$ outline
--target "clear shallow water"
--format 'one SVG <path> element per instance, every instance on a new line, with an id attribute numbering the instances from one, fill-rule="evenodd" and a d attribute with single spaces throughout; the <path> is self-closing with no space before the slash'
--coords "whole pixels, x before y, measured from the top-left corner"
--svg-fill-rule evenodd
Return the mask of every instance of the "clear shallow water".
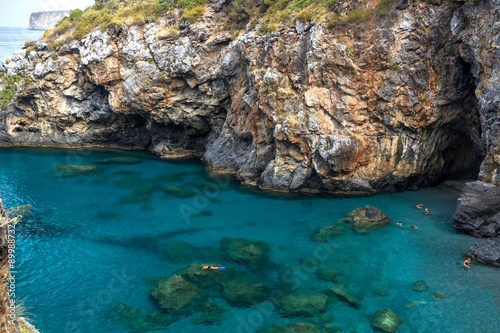
<path id="1" fill-rule="evenodd" d="M 4 60 L 7 57 L 12 55 L 14 51 L 23 47 L 25 42 L 29 40 L 35 40 L 43 34 L 43 31 L 31 30 L 26 28 L 6 27 L 0 27 L 0 61 Z"/>
<path id="2" fill-rule="evenodd" d="M 226 177 L 210 177 L 200 162 L 167 162 L 143 153 L 111 151 L 81 151 L 0 148 L 0 191 L 7 208 L 28 203 L 34 204 L 34 211 L 17 226 L 17 294 L 36 316 L 35 325 L 44 333 L 77 332 L 125 332 L 126 319 L 119 323 L 108 316 L 110 306 L 120 301 L 151 312 L 159 310 L 149 297 L 151 277 L 169 277 L 177 270 L 191 263 L 214 262 L 211 257 L 175 262 L 159 251 L 157 245 L 167 240 L 182 240 L 199 247 L 218 248 L 221 237 L 244 237 L 268 242 L 271 248 L 270 257 L 278 266 L 260 274 L 272 289 L 285 291 L 291 288 L 276 281 L 277 272 L 285 268 L 291 271 L 296 290 L 320 294 L 332 284 L 317 279 L 313 272 L 318 267 L 343 270 L 349 287 L 362 301 L 360 310 L 355 310 L 340 302 L 332 302 L 328 310 L 336 327 L 345 332 L 371 332 L 368 317 L 380 308 L 390 308 L 404 320 L 397 332 L 500 332 L 500 296 L 498 291 L 499 269 L 473 264 L 470 273 L 461 269 L 462 257 L 476 240 L 472 237 L 456 233 L 450 224 L 458 193 L 453 187 L 444 185 L 419 191 L 351 198 L 270 195 L 240 185 Z M 419 230 L 391 225 L 366 235 L 359 235 L 350 230 L 330 243 L 333 251 L 325 252 L 320 243 L 310 242 L 309 237 L 316 228 L 330 225 L 353 209 L 367 205 L 377 206 L 394 221 L 417 225 Z M 248 332 L 277 323 L 308 322 L 307 318 L 281 316 L 276 312 L 259 313 L 255 308 L 229 308 L 222 322 L 212 325 L 196 325 L 187 316 L 160 332 Z M 91 164 L 103 159 L 121 156 L 137 157 L 142 163 L 130 165 L 99 165 L 99 172 L 82 176 L 62 178 L 55 177 L 51 170 L 65 164 Z M 145 185 L 159 184 L 164 188 L 188 183 L 201 189 L 200 195 L 185 199 L 166 196 L 160 189 L 145 197 L 129 197 L 132 192 Z M 431 289 L 420 294 L 412 290 L 412 284 L 423 278 Z M 428 217 L 415 207 L 416 202 L 422 202 L 432 213 Z M 428 295 L 439 291 L 447 297 L 441 301 L 431 301 Z M 391 291 L 391 296 L 379 297 L 372 292 L 381 288 Z M 167 174 L 174 180 L 160 182 L 154 178 Z M 413 301 L 425 301 L 413 309 L 404 306 Z M 184 172 L 177 181 L 171 173 Z M 236 265 L 226 261 L 216 260 L 228 266 Z M 196 216 L 188 215 L 193 212 L 205 212 Z M 142 201 L 128 204 L 133 199 Z"/>

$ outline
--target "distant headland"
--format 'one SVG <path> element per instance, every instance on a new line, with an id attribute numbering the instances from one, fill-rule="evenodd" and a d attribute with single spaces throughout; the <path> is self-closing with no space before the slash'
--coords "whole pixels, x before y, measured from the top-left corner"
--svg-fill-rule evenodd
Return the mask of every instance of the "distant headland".
<path id="1" fill-rule="evenodd" d="M 30 15 L 29 30 L 44 30 L 55 27 L 56 23 L 64 17 L 70 15 L 70 11 L 47 11 L 45 12 L 35 12 Z"/>

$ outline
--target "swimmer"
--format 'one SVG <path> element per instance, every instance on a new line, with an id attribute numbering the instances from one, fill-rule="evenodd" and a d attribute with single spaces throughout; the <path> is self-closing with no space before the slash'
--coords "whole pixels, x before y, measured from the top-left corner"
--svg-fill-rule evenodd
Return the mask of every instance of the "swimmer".
<path id="1" fill-rule="evenodd" d="M 414 229 L 419 229 L 414 225 L 410 225 L 409 227 L 413 228 Z"/>
<path id="2" fill-rule="evenodd" d="M 472 259 L 468 258 L 464 261 L 463 265 L 465 269 L 466 267 L 469 271 L 470 269 L 469 263 L 472 261 L 470 260 Z"/>
<path id="3" fill-rule="evenodd" d="M 404 226 L 403 225 L 401 221 L 398 221 L 396 224 L 400 227 Z"/>
<path id="4" fill-rule="evenodd" d="M 429 215 L 429 212 L 427 208 L 426 208 L 424 212 L 425 215 Z"/>
<path id="5" fill-rule="evenodd" d="M 416 206 L 418 209 L 422 209 L 423 207 L 422 206 L 424 205 L 417 203 L 416 202 Z"/>
<path id="6" fill-rule="evenodd" d="M 202 265 L 202 270 L 208 270 L 206 269 L 215 270 L 225 270 L 225 267 L 211 266 L 206 265 Z"/>

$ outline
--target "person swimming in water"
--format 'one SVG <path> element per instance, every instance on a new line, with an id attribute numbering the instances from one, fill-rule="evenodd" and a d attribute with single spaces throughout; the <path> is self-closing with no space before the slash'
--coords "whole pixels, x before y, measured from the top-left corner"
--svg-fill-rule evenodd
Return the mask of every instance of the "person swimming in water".
<path id="1" fill-rule="evenodd" d="M 430 214 L 427 208 L 426 208 L 424 212 L 425 215 L 429 215 Z"/>
<path id="2" fill-rule="evenodd" d="M 419 229 L 414 225 L 410 225 L 408 226 L 414 229 Z"/>
<path id="3" fill-rule="evenodd" d="M 464 268 L 468 269 L 469 271 L 470 269 L 469 263 L 471 262 L 471 261 L 470 257 L 469 259 L 468 257 L 464 262 L 463 264 Z"/>
<path id="4" fill-rule="evenodd" d="M 206 269 L 215 270 L 225 270 L 225 267 L 211 266 L 206 265 L 202 265 L 202 270 L 208 270 Z"/>
<path id="5" fill-rule="evenodd" d="M 396 224 L 400 227 L 404 226 L 403 225 L 401 221 L 398 221 Z"/>
<path id="6" fill-rule="evenodd" d="M 422 206 L 424 205 L 417 203 L 416 202 L 416 206 L 418 209 L 422 209 L 423 207 Z"/>

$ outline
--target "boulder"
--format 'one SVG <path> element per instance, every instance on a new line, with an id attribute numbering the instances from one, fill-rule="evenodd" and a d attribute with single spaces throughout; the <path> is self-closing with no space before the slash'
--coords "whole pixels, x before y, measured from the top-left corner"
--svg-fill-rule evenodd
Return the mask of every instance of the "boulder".
<path id="1" fill-rule="evenodd" d="M 337 284 L 329 288 L 326 293 L 327 295 L 331 296 L 335 296 L 341 301 L 345 303 L 351 307 L 355 309 L 360 309 L 360 303 L 353 295 L 352 291 L 348 289 L 345 285 L 341 284 Z"/>
<path id="2" fill-rule="evenodd" d="M 500 266 L 500 247 L 492 240 L 488 240 L 482 243 L 475 243 L 468 252 L 468 256 L 479 262 L 496 266 Z"/>
<path id="3" fill-rule="evenodd" d="M 367 233 L 384 226 L 390 223 L 390 219 L 385 215 L 381 211 L 381 210 L 375 207 L 367 205 L 366 207 L 362 208 L 358 208 L 348 214 L 355 231 L 362 234 Z"/>
<path id="4" fill-rule="evenodd" d="M 114 158 L 110 158 L 106 159 L 96 162 L 98 164 L 122 164 L 126 165 L 133 164 L 137 164 L 141 162 L 141 160 L 137 158 L 131 157 L 116 157 Z"/>
<path id="5" fill-rule="evenodd" d="M 279 310 L 281 314 L 293 316 L 299 316 L 310 317 L 321 314 L 326 312 L 327 306 L 327 301 L 328 297 L 325 295 L 316 295 L 303 292 L 295 292 L 290 294 L 283 296 L 280 302 L 279 306 Z"/>
<path id="6" fill-rule="evenodd" d="M 377 331 L 388 333 L 395 333 L 400 325 L 402 324 L 402 319 L 395 313 L 389 309 L 380 309 L 373 314 L 370 320 L 370 324 L 373 329 Z"/>
<path id="7" fill-rule="evenodd" d="M 322 331 L 312 324 L 308 323 L 294 323 L 286 325 L 277 324 L 270 327 L 260 329 L 255 332 L 257 333 L 322 333 Z"/>
<path id="8" fill-rule="evenodd" d="M 453 220 L 453 227 L 459 231 L 477 237 L 494 237 L 500 235 L 500 188 L 494 185 L 480 181 L 474 181 L 466 184 L 458 201 Z"/>
<path id="9" fill-rule="evenodd" d="M 158 303 L 161 309 L 170 314 L 187 314 L 202 310 L 206 300 L 206 294 L 194 284 L 185 280 L 181 275 L 174 275 L 170 278 L 160 280 L 151 295 Z"/>
<path id="10" fill-rule="evenodd" d="M 52 171 L 55 176 L 58 177 L 73 177 L 81 175 L 85 175 L 93 173 L 97 171 L 98 167 L 97 166 L 89 165 L 63 165 L 61 166 L 56 168 Z"/>
<path id="11" fill-rule="evenodd" d="M 409 5 L 409 0 L 397 0 L 396 3 L 396 9 L 402 10 L 406 9 Z"/>
<path id="12" fill-rule="evenodd" d="M 25 217 L 30 214 L 33 209 L 33 205 L 31 204 L 27 204 L 25 205 L 19 206 L 8 209 L 6 212 L 8 218 L 11 219 L 18 217 Z"/>
<path id="13" fill-rule="evenodd" d="M 391 295 L 391 292 L 388 290 L 384 289 L 380 288 L 382 289 L 378 289 L 374 291 L 373 292 L 374 295 L 382 297 L 386 297 Z"/>
<path id="14" fill-rule="evenodd" d="M 428 290 L 429 288 L 425 281 L 421 280 L 414 282 L 412 289 L 417 292 L 423 292 Z"/>
<path id="15" fill-rule="evenodd" d="M 220 245 L 222 250 L 228 259 L 230 260 L 244 265 L 251 269 L 257 269 L 262 267 L 268 260 L 268 253 L 270 249 L 269 245 L 263 241 L 252 240 L 241 238 L 233 238 L 223 237 L 220 241 Z"/>
<path id="16" fill-rule="evenodd" d="M 181 276 L 187 281 L 193 283 L 200 288 L 205 289 L 217 286 L 219 291 L 222 282 L 235 276 L 236 274 L 235 270 L 231 267 L 228 267 L 224 270 L 220 270 L 202 269 L 202 264 L 193 263 L 177 271 L 176 274 Z M 219 267 L 222 265 L 218 264 L 206 263 L 208 265 Z"/>
<path id="17" fill-rule="evenodd" d="M 162 190 L 169 196 L 179 198 L 189 198 L 195 196 L 197 194 L 193 189 L 185 187 L 168 187 Z"/>
<path id="18" fill-rule="evenodd" d="M 316 242 L 321 242 L 325 243 L 330 241 L 334 238 L 343 234 L 344 234 L 345 230 L 346 229 L 336 226 L 326 226 L 328 227 L 323 227 L 318 229 L 311 235 L 310 240 Z"/>

